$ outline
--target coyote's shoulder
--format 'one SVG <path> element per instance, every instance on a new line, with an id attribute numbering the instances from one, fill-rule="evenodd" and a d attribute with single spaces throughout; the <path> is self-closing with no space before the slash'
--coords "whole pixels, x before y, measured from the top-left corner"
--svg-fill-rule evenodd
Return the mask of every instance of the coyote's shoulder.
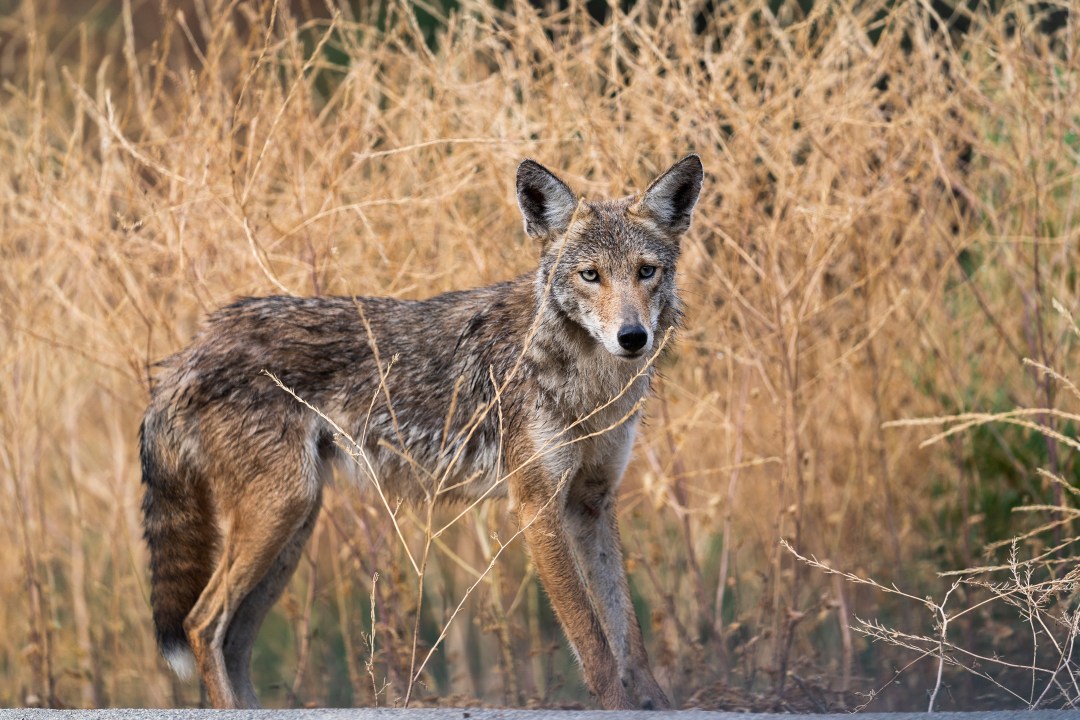
<path id="1" fill-rule="evenodd" d="M 326 467 L 341 455 L 342 432 L 356 442 L 349 468 L 391 494 L 423 501 L 510 496 L 542 579 L 594 692 L 605 707 L 662 706 L 668 702 L 652 677 L 628 597 L 615 523 L 615 490 L 625 467 L 655 358 L 682 315 L 674 281 L 681 234 L 687 229 L 701 183 L 701 161 L 690 155 L 654 182 L 644 194 L 619 201 L 580 201 L 560 179 L 528 160 L 518 170 L 518 197 L 528 233 L 541 245 L 538 270 L 504 283 L 417 300 L 372 297 L 246 298 L 215 312 L 191 345 L 162 363 L 141 431 L 146 536 L 151 550 L 152 604 L 162 650 L 178 666 L 189 649 L 215 706 L 254 705 L 256 701 L 247 668 L 257 627 L 288 581 L 319 510 Z"/>

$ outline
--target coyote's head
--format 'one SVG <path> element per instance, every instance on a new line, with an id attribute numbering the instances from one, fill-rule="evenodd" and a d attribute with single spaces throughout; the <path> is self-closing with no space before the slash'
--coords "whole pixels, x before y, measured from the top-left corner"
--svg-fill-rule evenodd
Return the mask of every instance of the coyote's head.
<path id="1" fill-rule="evenodd" d="M 528 234 L 542 243 L 542 253 L 538 281 L 545 289 L 550 281 L 550 304 L 577 324 L 615 356 L 629 360 L 645 357 L 653 349 L 657 335 L 678 322 L 679 308 L 675 285 L 675 270 L 680 251 L 680 237 L 689 228 L 704 176 L 700 157 L 692 154 L 679 161 L 650 184 L 644 193 L 613 201 L 591 201 L 577 198 L 568 185 L 533 160 L 524 160 L 517 170 L 517 197 Z"/>

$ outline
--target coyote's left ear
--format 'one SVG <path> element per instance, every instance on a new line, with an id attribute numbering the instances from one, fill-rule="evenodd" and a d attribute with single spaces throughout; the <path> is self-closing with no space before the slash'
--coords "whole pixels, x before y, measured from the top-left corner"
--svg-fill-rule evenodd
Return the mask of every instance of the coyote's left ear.
<path id="1" fill-rule="evenodd" d="M 644 214 L 657 223 L 661 230 L 676 236 L 682 234 L 690 227 L 693 211 L 698 199 L 703 181 L 703 166 L 698 155 L 690 154 L 678 162 L 650 184 L 642 197 L 633 207 L 633 211 Z"/>
<path id="2" fill-rule="evenodd" d="M 539 239 L 549 239 L 567 230 L 577 204 L 577 199 L 569 186 L 540 164 L 530 159 L 525 159 L 518 167 L 516 181 L 516 193 L 519 207 L 523 216 L 526 233 L 531 237 Z"/>

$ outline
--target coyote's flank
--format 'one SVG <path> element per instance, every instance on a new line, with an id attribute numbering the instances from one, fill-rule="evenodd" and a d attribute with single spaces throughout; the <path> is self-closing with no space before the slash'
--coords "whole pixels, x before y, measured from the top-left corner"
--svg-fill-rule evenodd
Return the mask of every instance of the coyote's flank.
<path id="1" fill-rule="evenodd" d="M 617 528 L 616 494 L 631 448 L 658 346 L 681 317 L 674 276 L 682 235 L 689 227 L 704 175 L 700 159 L 690 154 L 654 181 L 643 194 L 612 201 L 580 200 L 566 184 L 536 162 L 525 160 L 517 171 L 517 200 L 540 257 L 538 270 L 508 282 L 416 301 L 363 297 L 245 298 L 212 314 L 205 329 L 189 347 L 164 361 L 141 427 L 145 529 L 151 560 L 153 614 L 160 648 L 175 670 L 197 669 L 215 708 L 258 705 L 248 669 L 258 627 L 289 581 L 319 513 L 322 489 L 333 460 L 340 454 L 329 422 L 276 386 L 268 372 L 356 439 L 381 484 L 389 492 L 410 499 L 508 497 L 552 603 L 592 690 L 604 708 L 665 708 L 671 705 L 651 672 L 629 592 Z"/>

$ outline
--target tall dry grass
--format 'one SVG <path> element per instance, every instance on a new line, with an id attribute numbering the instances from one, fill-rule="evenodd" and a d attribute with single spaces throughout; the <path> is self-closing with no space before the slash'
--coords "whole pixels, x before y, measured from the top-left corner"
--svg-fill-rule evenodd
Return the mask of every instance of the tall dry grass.
<path id="1" fill-rule="evenodd" d="M 937 572 L 979 566 L 986 545 L 1023 531 L 1010 510 L 1031 503 L 1075 507 L 1073 496 L 1036 469 L 1077 484 L 1075 446 L 991 424 L 920 449 L 925 430 L 888 421 L 1025 407 L 1056 409 L 1061 386 L 1022 359 L 1069 374 L 1078 341 L 1050 309 L 1053 300 L 1077 315 L 1079 109 L 1076 4 L 1003 2 L 997 10 L 942 15 L 940 2 L 820 2 L 806 15 L 795 2 L 616 4 L 599 23 L 577 2 L 540 11 L 520 1 L 501 9 L 467 0 L 452 12 L 391 2 L 364 8 L 215 0 L 75 4 L 22 0 L 0 19 L 0 533 L 0 705 L 164 705 L 197 703 L 197 689 L 170 678 L 153 647 L 140 528 L 136 430 L 148 393 L 148 366 L 189 341 L 205 312 L 242 294 L 349 293 L 418 297 L 507 278 L 534 266 L 512 197 L 513 167 L 525 155 L 546 162 L 589 196 L 629 193 L 690 149 L 703 155 L 708 181 L 680 266 L 688 317 L 624 483 L 621 512 L 633 590 L 658 675 L 679 704 L 824 707 L 846 693 L 885 689 L 873 707 L 925 706 L 938 666 L 854 632 L 854 616 L 934 637 L 927 610 L 806 567 L 778 543 L 920 597 L 949 590 Z M 521 547 L 493 559 L 517 529 L 499 505 L 472 512 L 434 541 L 421 585 L 384 509 L 367 492 L 336 486 L 292 586 L 265 625 L 254 662 L 262 697 L 270 704 L 399 704 L 409 690 L 422 701 L 558 704 L 585 700 L 579 678 Z M 982 607 L 952 621 L 949 631 L 985 655 L 1019 653 L 1018 665 L 1033 664 L 1020 617 Z M 1020 701 L 971 673 L 955 672 L 937 708 Z M 425 543 L 425 511 L 401 508 L 396 516 L 412 555 Z M 413 647 L 424 657 L 446 627 L 446 636 L 412 687 Z M 1075 439 L 1075 422 L 1047 412 L 1038 422 Z M 490 565 L 452 624 L 456 605 Z"/>

